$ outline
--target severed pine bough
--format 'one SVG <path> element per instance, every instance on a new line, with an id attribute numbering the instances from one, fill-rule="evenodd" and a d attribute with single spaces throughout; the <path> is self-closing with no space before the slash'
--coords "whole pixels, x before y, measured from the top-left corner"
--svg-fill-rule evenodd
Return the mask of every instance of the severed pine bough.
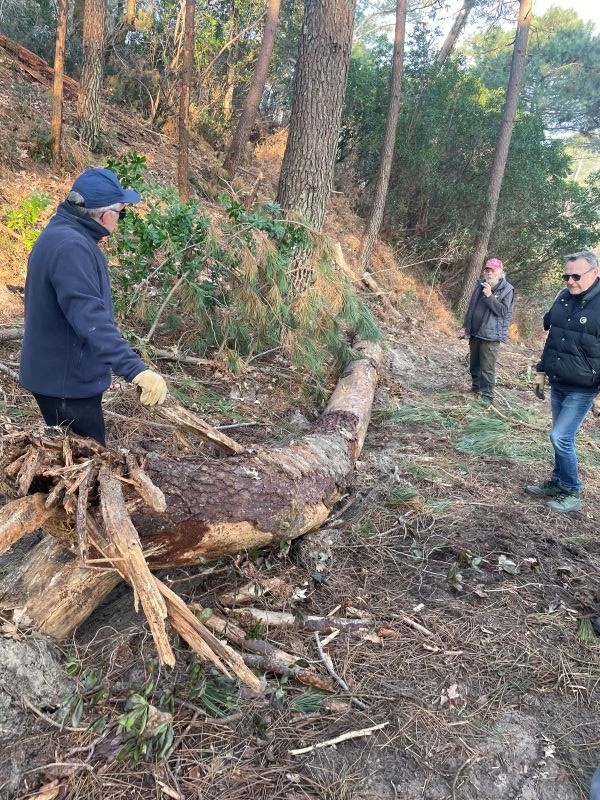
<path id="1" fill-rule="evenodd" d="M 283 664 L 278 654 L 247 654 L 246 661 L 210 631 L 150 570 L 161 567 L 197 565 L 224 555 L 293 539 L 323 524 L 334 505 L 348 489 L 366 435 L 382 350 L 372 342 L 355 343 L 356 358 L 344 371 L 326 409 L 310 433 L 282 447 L 256 447 L 247 451 L 187 412 L 184 427 L 208 440 L 228 458 L 171 459 L 151 452 L 141 460 L 134 453 L 109 451 L 91 440 L 66 435 L 59 429 L 6 432 L 0 444 L 0 492 L 13 499 L 0 510 L 0 554 L 26 533 L 41 527 L 51 535 L 35 546 L 20 566 L 0 581 L 0 606 L 16 610 L 36 628 L 59 641 L 70 636 L 121 578 L 132 585 L 136 602 L 145 612 L 162 663 L 175 663 L 167 632 L 167 621 L 200 656 L 230 677 L 231 673 L 255 689 L 260 682 L 247 666 L 260 658 Z M 169 419 L 178 425 L 179 413 L 170 408 Z M 78 557 L 65 558 L 65 546 Z"/>

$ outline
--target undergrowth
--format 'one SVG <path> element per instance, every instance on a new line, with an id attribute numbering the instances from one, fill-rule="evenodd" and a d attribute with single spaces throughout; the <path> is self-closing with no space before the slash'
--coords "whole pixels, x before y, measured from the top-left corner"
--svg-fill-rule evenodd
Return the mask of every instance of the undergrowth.
<path id="1" fill-rule="evenodd" d="M 328 239 L 309 232 L 301 223 L 283 218 L 275 202 L 258 203 L 248 209 L 237 195 L 220 196 L 221 213 L 210 218 L 198 200 L 180 201 L 174 190 L 144 181 L 145 159 L 132 151 L 120 160 L 109 160 L 109 164 L 125 185 L 134 187 L 143 196 L 145 211 L 131 208 L 110 241 L 111 260 L 115 263 L 115 306 L 130 324 L 179 340 L 180 351 L 201 356 L 217 348 L 232 371 L 242 371 L 247 358 L 267 350 L 280 349 L 294 367 L 308 373 L 313 380 L 306 385 L 319 388 L 333 369 L 338 369 L 352 358 L 350 338 L 380 339 L 380 335 L 372 314 L 357 296 L 349 280 L 337 272 Z M 296 297 L 289 276 L 290 256 L 300 248 L 310 248 L 313 279 L 307 291 Z M 139 340 L 141 348 L 149 346 L 149 334 Z"/>

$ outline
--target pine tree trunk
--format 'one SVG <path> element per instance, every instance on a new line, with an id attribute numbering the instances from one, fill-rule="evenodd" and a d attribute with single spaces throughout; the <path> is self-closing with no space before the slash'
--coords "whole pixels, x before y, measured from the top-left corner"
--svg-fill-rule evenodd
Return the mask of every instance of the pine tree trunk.
<path id="1" fill-rule="evenodd" d="M 59 0 L 55 49 L 53 85 L 52 90 L 51 148 L 52 163 L 54 167 L 60 166 L 61 158 L 61 148 L 62 126 L 64 71 L 65 47 L 68 16 L 68 0 Z"/>
<path id="2" fill-rule="evenodd" d="M 235 0 L 230 0 L 229 40 L 232 43 L 228 51 L 226 73 L 226 85 L 223 100 L 223 119 L 230 120 L 233 110 L 233 100 L 235 84 L 238 53 L 238 42 L 237 38 L 238 20 L 238 12 L 236 6 Z"/>
<path id="3" fill-rule="evenodd" d="M 532 14 L 532 0 L 520 0 L 519 16 L 511 64 L 509 81 L 501 123 L 500 132 L 492 164 L 486 198 L 486 207 L 481 219 L 478 232 L 462 289 L 456 308 L 462 316 L 466 313 L 475 282 L 482 268 L 494 223 L 513 130 L 516 117 L 519 96 L 526 56 L 528 37 Z"/>
<path id="4" fill-rule="evenodd" d="M 246 454 L 210 461 L 206 459 L 179 461 L 158 456 L 147 458 L 144 471 L 164 493 L 167 507 L 163 514 L 142 509 L 131 515 L 152 567 L 192 565 L 224 555 L 295 538 L 321 525 L 348 487 L 367 432 L 381 354 L 380 346 L 364 341 L 355 347 L 362 358 L 349 363 L 313 433 L 283 448 L 260 448 Z M 36 546 L 26 561 L 0 583 L 0 607 L 19 608 L 35 627 L 58 640 L 70 636 L 120 579 L 115 573 L 86 569 L 60 542 L 50 538 Z M 43 526 L 64 542 L 73 537 L 59 516 L 52 522 Z"/>
<path id="5" fill-rule="evenodd" d="M 135 26 L 136 10 L 136 0 L 126 0 L 125 13 L 125 25 L 128 30 L 132 30 Z"/>
<path id="6" fill-rule="evenodd" d="M 371 258 L 375 243 L 382 223 L 387 197 L 396 137 L 397 124 L 401 101 L 401 81 L 403 68 L 407 7 L 407 0 L 397 0 L 396 9 L 396 19 L 391 81 L 390 86 L 390 98 L 384 138 L 381 154 L 380 168 L 373 203 L 366 233 L 362 244 L 361 261 L 361 272 L 370 271 Z"/>
<path id="7" fill-rule="evenodd" d="M 97 147 L 100 137 L 100 106 L 103 78 L 104 52 L 106 12 L 106 0 L 85 0 L 85 14 L 83 24 L 83 61 L 80 91 L 78 105 L 78 111 L 81 139 L 92 151 Z"/>
<path id="8" fill-rule="evenodd" d="M 183 52 L 181 72 L 181 87 L 179 117 L 178 185 L 179 196 L 182 201 L 188 200 L 190 195 L 189 190 L 189 114 L 190 92 L 194 51 L 193 47 L 194 35 L 195 0 L 185 0 L 185 15 Z"/>
<path id="9" fill-rule="evenodd" d="M 457 40 L 465 26 L 471 11 L 476 4 L 476 0 L 464 0 L 463 5 L 456 16 L 453 24 L 436 57 L 436 66 L 441 67 L 445 62 L 455 45 Z"/>
<path id="10" fill-rule="evenodd" d="M 242 153 L 247 142 L 258 111 L 268 74 L 269 65 L 276 32 L 280 8 L 280 0 L 268 0 L 267 7 L 267 13 L 261 46 L 254 72 L 245 100 L 242 112 L 224 162 L 224 168 L 230 173 L 234 172 L 240 160 Z"/>
<path id="11" fill-rule="evenodd" d="M 350 56 L 356 0 L 306 0 L 296 73 L 288 139 L 281 170 L 277 199 L 283 209 L 298 212 L 315 230 L 321 230 L 324 220 L 331 186 Z"/>
<path id="12" fill-rule="evenodd" d="M 322 229 L 332 183 L 350 55 L 356 0 L 306 0 L 295 79 L 288 139 L 281 168 L 277 200 L 285 211 L 293 211 L 300 215 L 318 232 Z M 305 292 L 313 278 L 309 249 L 298 249 L 290 260 L 290 295 L 296 298 Z"/>

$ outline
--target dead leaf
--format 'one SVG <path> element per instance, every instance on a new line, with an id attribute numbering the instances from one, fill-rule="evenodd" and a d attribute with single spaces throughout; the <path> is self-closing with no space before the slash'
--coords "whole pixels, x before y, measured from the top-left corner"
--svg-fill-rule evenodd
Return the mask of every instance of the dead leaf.
<path id="1" fill-rule="evenodd" d="M 382 638 L 375 633 L 366 631 L 361 631 L 361 640 L 366 641 L 372 642 L 378 644 L 383 644 Z"/>
<path id="2" fill-rule="evenodd" d="M 447 702 L 448 703 L 453 706 L 457 700 L 460 699 L 460 694 L 458 684 L 454 683 L 442 692 L 440 699 L 440 706 L 444 706 Z"/>
<path id="3" fill-rule="evenodd" d="M 513 575 L 519 573 L 519 568 L 516 563 L 508 558 L 504 555 L 500 555 L 498 558 L 498 567 L 505 572 Z"/>
<path id="4" fill-rule="evenodd" d="M 58 780 L 54 780 L 42 786 L 38 792 L 38 793 L 31 797 L 30 800 L 54 800 L 57 798 L 62 787 Z"/>
<path id="5" fill-rule="evenodd" d="M 0 626 L 0 635 L 6 638 L 13 639 L 11 640 L 19 641 L 25 637 L 21 633 L 20 635 L 18 628 L 15 624 L 10 622 L 7 622 Z"/>

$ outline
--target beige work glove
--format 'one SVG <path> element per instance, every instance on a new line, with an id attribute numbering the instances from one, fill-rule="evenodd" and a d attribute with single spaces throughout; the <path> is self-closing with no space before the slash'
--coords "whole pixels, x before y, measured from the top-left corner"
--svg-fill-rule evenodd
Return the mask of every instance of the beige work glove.
<path id="1" fill-rule="evenodd" d="M 141 388 L 140 402 L 146 406 L 163 405 L 168 393 L 167 385 L 163 377 L 158 373 L 150 369 L 146 369 L 134 377 L 132 382 Z"/>
<path id="2" fill-rule="evenodd" d="M 545 399 L 545 386 L 546 376 L 544 372 L 536 372 L 533 379 L 533 387 L 535 395 L 540 399 L 543 400 Z"/>
<path id="3" fill-rule="evenodd" d="M 594 399 L 592 406 L 592 412 L 595 417 L 599 417 L 600 415 L 600 394 L 598 394 Z"/>

